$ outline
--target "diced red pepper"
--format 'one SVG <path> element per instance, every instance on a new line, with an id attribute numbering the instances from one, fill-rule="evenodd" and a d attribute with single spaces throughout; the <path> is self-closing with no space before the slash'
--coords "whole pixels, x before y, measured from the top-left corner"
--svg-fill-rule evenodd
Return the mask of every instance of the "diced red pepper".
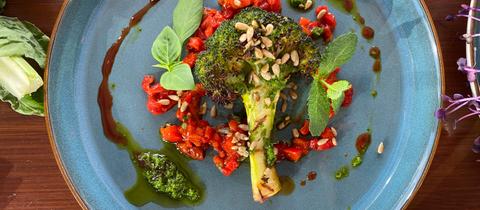
<path id="1" fill-rule="evenodd" d="M 349 89 L 345 91 L 345 96 L 344 100 L 342 104 L 342 107 L 348 107 L 352 102 L 354 91 L 353 87 L 349 88 Z"/>
<path id="2" fill-rule="evenodd" d="M 301 134 L 305 136 L 309 134 L 310 133 L 309 128 L 309 120 L 305 120 L 302 126 L 299 131 L 300 133 Z"/>
<path id="3" fill-rule="evenodd" d="M 197 37 L 190 37 L 188 41 L 186 46 L 188 51 L 197 53 L 203 51 L 205 49 L 204 42 L 201 38 Z"/>
<path id="4" fill-rule="evenodd" d="M 180 143 L 176 143 L 178 144 L 176 145 L 179 151 L 191 158 L 195 160 L 203 160 L 205 157 L 205 151 L 202 149 L 198 147 L 193 146 L 188 142 L 184 142 Z"/>
<path id="5" fill-rule="evenodd" d="M 180 132 L 181 127 L 176 125 L 170 125 L 172 126 L 167 126 L 163 128 L 160 128 L 160 132 L 162 136 L 163 140 L 168 142 L 173 143 L 179 142 L 183 140 L 182 134 Z"/>
<path id="6" fill-rule="evenodd" d="M 146 75 L 142 82 L 142 87 L 147 95 L 147 104 L 146 104 L 148 111 L 155 115 L 162 114 L 170 110 L 175 104 L 170 100 L 168 96 L 176 93 L 177 92 L 164 89 L 159 83 L 155 83 L 154 77 L 150 75 Z M 163 102 L 168 101 L 168 104 Z"/>
<path id="7" fill-rule="evenodd" d="M 302 154 L 305 155 L 307 155 L 309 151 L 309 141 L 305 139 L 301 138 L 295 138 L 292 143 L 294 147 L 298 148 L 302 150 Z"/>
<path id="8" fill-rule="evenodd" d="M 303 153 L 301 149 L 293 147 L 289 147 L 284 149 L 283 152 L 285 155 L 286 159 L 291 160 L 289 161 L 297 162 L 301 158 Z"/>
<path id="9" fill-rule="evenodd" d="M 184 57 L 183 62 L 184 63 L 190 66 L 190 68 L 193 68 L 195 65 L 197 57 L 197 54 L 195 53 L 189 53 Z"/>

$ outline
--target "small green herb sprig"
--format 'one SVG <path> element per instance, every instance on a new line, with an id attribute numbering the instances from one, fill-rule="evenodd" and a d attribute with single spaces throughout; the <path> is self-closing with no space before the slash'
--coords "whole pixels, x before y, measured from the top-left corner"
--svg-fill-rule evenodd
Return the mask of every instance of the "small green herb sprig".
<path id="1" fill-rule="evenodd" d="M 181 58 L 183 44 L 197 29 L 201 23 L 203 12 L 203 0 L 179 0 L 173 14 L 173 28 L 169 26 L 166 26 L 157 37 L 152 46 L 151 52 L 153 57 L 160 63 L 153 66 L 167 70 L 161 75 L 160 83 L 165 89 L 174 90 L 190 90 L 194 89 L 195 85 L 194 79 L 189 65 L 182 63 Z"/>
<path id="2" fill-rule="evenodd" d="M 326 78 L 338 67 L 348 62 L 355 52 L 358 39 L 357 35 L 354 33 L 348 33 L 338 37 L 328 45 L 323 54 L 322 60 L 318 70 L 317 74 L 313 76 L 314 80 L 313 80 L 309 94 L 308 103 L 308 111 L 310 122 L 310 131 L 313 136 L 319 136 L 323 131 L 327 125 L 329 120 L 330 106 L 331 104 L 335 112 L 337 112 L 343 102 L 345 96 L 344 92 L 350 88 L 351 86 L 349 82 L 345 80 L 341 80 L 331 84 L 326 83 Z M 327 87 L 326 91 L 323 86 Z"/>

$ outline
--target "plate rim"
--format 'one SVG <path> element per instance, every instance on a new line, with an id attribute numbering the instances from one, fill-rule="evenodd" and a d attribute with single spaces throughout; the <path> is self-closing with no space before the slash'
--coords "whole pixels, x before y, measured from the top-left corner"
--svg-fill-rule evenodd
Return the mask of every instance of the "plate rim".
<path id="1" fill-rule="evenodd" d="M 53 155 L 64 180 L 75 199 L 82 209 L 87 210 L 88 208 L 87 203 L 80 195 L 76 187 L 72 182 L 68 172 L 65 167 L 60 155 L 55 139 L 49 114 L 48 97 L 48 78 L 50 59 L 52 52 L 53 46 L 55 42 L 58 28 L 64 16 L 66 9 L 71 1 L 72 0 L 64 0 L 53 27 L 47 52 L 47 59 L 44 74 L 44 95 L 45 117 L 46 128 Z M 445 95 L 445 80 L 444 63 L 441 45 L 440 41 L 432 16 L 428 7 L 424 0 L 418 0 L 426 16 L 430 30 L 433 36 L 436 48 L 437 58 L 439 63 L 440 73 L 440 94 Z M 437 120 L 437 129 L 435 137 L 429 157 L 420 177 L 412 191 L 409 195 L 408 198 L 402 206 L 402 209 L 406 209 L 411 203 L 413 199 L 416 195 L 424 182 L 436 153 L 437 148 L 442 131 L 442 125 Z"/>

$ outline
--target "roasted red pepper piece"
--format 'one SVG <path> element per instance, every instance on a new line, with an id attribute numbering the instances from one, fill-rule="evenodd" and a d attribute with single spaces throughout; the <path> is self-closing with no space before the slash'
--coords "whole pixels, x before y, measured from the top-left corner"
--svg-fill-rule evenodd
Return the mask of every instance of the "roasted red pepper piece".
<path id="1" fill-rule="evenodd" d="M 172 143 L 180 142 L 183 141 L 183 138 L 181 133 L 180 132 L 181 127 L 176 125 L 170 125 L 172 126 L 167 126 L 163 128 L 160 128 L 160 132 L 163 139 L 165 141 Z"/>
<path id="2" fill-rule="evenodd" d="M 169 95 L 175 95 L 177 92 L 164 89 L 159 83 L 155 83 L 154 77 L 150 75 L 146 75 L 142 82 L 142 88 L 148 96 L 146 105 L 149 112 L 156 115 L 165 113 L 175 106 L 175 103 L 170 100 Z M 163 101 L 168 101 L 168 104 L 164 104 Z"/>
<path id="3" fill-rule="evenodd" d="M 301 149 L 293 147 L 289 147 L 282 150 L 285 155 L 286 159 L 291 160 L 289 161 L 297 162 L 301 158 L 303 153 Z"/>
<path id="4" fill-rule="evenodd" d="M 302 126 L 299 131 L 300 133 L 301 134 L 305 136 L 309 134 L 310 133 L 309 128 L 309 120 L 305 120 Z"/>

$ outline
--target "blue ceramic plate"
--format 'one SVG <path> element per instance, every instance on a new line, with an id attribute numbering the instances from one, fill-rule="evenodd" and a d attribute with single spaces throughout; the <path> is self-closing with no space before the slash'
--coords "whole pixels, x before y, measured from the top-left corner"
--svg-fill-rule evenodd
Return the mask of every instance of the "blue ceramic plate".
<path id="1" fill-rule="evenodd" d="M 252 201 L 248 164 L 244 164 L 230 177 L 222 176 L 208 157 L 205 161 L 190 161 L 190 166 L 200 176 L 206 187 L 206 200 L 195 208 L 202 209 L 346 209 L 397 209 L 405 206 L 419 186 L 434 152 L 439 130 L 438 122 L 433 116 L 435 109 L 440 106 L 440 97 L 442 90 L 442 66 L 433 26 L 422 2 L 415 0 L 373 0 L 358 2 L 358 6 L 367 23 L 376 30 L 376 38 L 370 42 L 360 39 L 358 50 L 351 62 L 344 66 L 339 76 L 352 82 L 355 89 L 353 104 L 338 115 L 332 123 L 339 132 L 339 146 L 329 151 L 311 153 L 298 164 L 285 162 L 278 165 L 279 175 L 289 175 L 298 185 L 290 196 L 277 196 L 262 205 Z M 132 206 L 124 197 L 123 192 L 136 182 L 135 171 L 127 153 L 106 139 L 101 128 L 100 114 L 97 102 L 97 92 L 101 79 L 101 66 L 105 53 L 128 23 L 130 16 L 146 4 L 147 0 L 71 0 L 66 2 L 59 20 L 49 59 L 47 96 L 48 106 L 48 122 L 53 148 L 66 179 L 82 206 L 94 209 L 157 209 L 162 207 L 151 203 L 141 207 Z M 151 44 L 163 27 L 170 23 L 172 11 L 177 1 L 163 0 L 152 9 L 126 39 L 119 52 L 110 80 L 116 87 L 112 92 L 114 98 L 113 115 L 124 124 L 144 148 L 157 149 L 162 148 L 158 128 L 174 117 L 172 113 L 161 116 L 152 116 L 145 107 L 146 97 L 139 84 L 145 74 L 159 74 L 152 66 L 155 62 L 150 53 Z M 360 167 L 350 170 L 350 176 L 337 182 L 332 174 L 341 166 L 348 165 L 355 154 L 355 138 L 369 128 L 373 131 L 372 147 L 368 150 Z M 359 29 L 350 16 L 332 8 L 338 20 L 336 35 Z M 373 60 L 368 55 L 368 49 L 374 45 L 382 49 L 383 70 L 378 79 L 372 71 Z M 283 0 L 283 14 L 298 20 L 300 16 L 314 17 L 313 11 L 302 14 L 291 9 Z M 302 187 L 298 184 L 311 170 L 318 173 L 317 179 Z M 376 146 L 383 141 L 386 149 L 382 155 L 376 154 Z M 378 95 L 375 99 L 371 95 L 371 89 L 378 89 Z M 206 1 L 207 6 L 216 7 L 215 1 Z"/>

